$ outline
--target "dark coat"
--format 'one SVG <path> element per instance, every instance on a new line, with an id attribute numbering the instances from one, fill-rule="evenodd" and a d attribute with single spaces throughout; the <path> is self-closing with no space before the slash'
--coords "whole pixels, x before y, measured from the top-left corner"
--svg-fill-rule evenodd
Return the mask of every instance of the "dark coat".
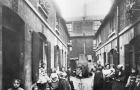
<path id="1" fill-rule="evenodd" d="M 103 86 L 103 73 L 101 71 L 97 71 L 95 74 L 94 79 L 94 89 L 92 90 L 102 90 Z"/>
<path id="2" fill-rule="evenodd" d="M 135 87 L 135 89 L 133 90 L 140 90 L 140 87 Z"/>
<path id="3" fill-rule="evenodd" d="M 126 86 L 128 90 L 134 90 L 136 86 L 136 75 L 135 74 L 131 74 L 128 79 L 127 82 Z"/>
<path id="4" fill-rule="evenodd" d="M 59 82 L 59 90 L 71 90 L 70 84 L 69 84 L 68 80 L 64 79 L 60 79 Z"/>
<path id="5" fill-rule="evenodd" d="M 113 82 L 112 86 L 112 90 L 124 90 L 125 88 L 125 72 L 123 71 L 118 71 L 117 70 L 116 75 L 117 73 L 116 78 Z M 120 75 L 118 74 L 121 73 Z"/>

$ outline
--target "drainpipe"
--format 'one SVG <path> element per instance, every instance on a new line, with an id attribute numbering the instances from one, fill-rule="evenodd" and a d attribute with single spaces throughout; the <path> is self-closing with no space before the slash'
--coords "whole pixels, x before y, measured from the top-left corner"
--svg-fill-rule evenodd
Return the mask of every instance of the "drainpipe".
<path id="1" fill-rule="evenodd" d="M 119 40 L 119 23 L 120 25 L 119 16 L 119 7 L 117 5 L 117 47 L 118 59 L 118 64 L 120 64 L 120 53 L 119 49 L 120 45 Z"/>

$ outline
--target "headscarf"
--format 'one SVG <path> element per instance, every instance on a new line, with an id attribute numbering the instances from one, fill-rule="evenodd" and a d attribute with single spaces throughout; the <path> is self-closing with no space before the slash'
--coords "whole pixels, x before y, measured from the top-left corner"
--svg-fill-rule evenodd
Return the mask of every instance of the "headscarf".
<path id="1" fill-rule="evenodd" d="M 57 73 L 52 73 L 50 77 L 52 82 L 56 82 L 60 80 L 59 79 Z"/>

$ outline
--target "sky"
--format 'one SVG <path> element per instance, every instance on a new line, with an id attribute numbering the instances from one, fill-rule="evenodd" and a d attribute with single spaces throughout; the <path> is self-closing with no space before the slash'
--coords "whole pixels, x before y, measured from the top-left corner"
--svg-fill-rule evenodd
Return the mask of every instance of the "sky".
<path id="1" fill-rule="evenodd" d="M 85 14 L 83 13 L 86 12 L 86 17 L 87 16 L 100 16 L 104 17 L 109 11 L 112 4 L 113 0 L 55 0 L 55 1 L 59 7 L 61 12 L 62 17 L 66 20 L 70 18 L 81 17 L 83 17 Z M 85 10 L 87 11 L 85 11 L 84 7 L 88 8 Z"/>

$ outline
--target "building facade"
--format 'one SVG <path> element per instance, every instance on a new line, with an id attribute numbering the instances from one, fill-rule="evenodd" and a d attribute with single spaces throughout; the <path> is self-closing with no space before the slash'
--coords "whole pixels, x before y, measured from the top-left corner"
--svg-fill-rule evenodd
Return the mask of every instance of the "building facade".
<path id="1" fill-rule="evenodd" d="M 116 65 L 120 64 L 124 65 L 128 65 L 131 67 L 137 68 L 140 72 L 139 54 L 139 44 L 138 40 L 139 34 L 139 21 L 140 9 L 139 4 L 140 6 L 140 1 L 138 0 L 114 0 L 114 2 L 111 9 L 109 13 L 104 19 L 96 34 L 96 39 L 97 43 L 96 48 L 96 55 L 99 61 L 104 65 L 109 63 L 110 64 L 116 64 Z"/>
<path id="2" fill-rule="evenodd" d="M 70 36 L 70 40 L 71 46 L 69 54 L 70 64 L 70 66 L 74 69 L 76 68 L 77 64 L 77 62 L 82 63 L 84 64 L 88 62 L 88 60 L 94 61 L 95 59 L 95 54 L 94 50 L 96 50 L 92 47 L 95 45 L 94 42 L 95 41 L 94 38 L 95 33 L 97 30 L 97 26 L 98 28 L 100 24 L 100 20 L 91 20 L 86 18 L 83 18 L 75 20 L 71 21 L 68 21 L 67 24 L 68 29 Z"/>
<path id="3" fill-rule="evenodd" d="M 42 63 L 45 64 L 45 65 L 47 69 L 47 73 L 50 74 L 51 68 L 56 68 L 58 69 L 63 67 L 67 68 L 67 61 L 68 47 L 67 43 L 69 42 L 69 36 L 65 22 L 65 21 L 61 16 L 60 12 L 58 9 L 56 4 L 51 0 L 0 0 L 0 88 L 1 90 L 5 90 L 9 88 L 11 84 L 11 82 L 14 78 L 18 78 L 22 80 L 23 85 L 22 85 L 25 89 L 26 90 L 31 90 L 31 85 L 38 80 L 39 72 L 39 67 Z"/>

